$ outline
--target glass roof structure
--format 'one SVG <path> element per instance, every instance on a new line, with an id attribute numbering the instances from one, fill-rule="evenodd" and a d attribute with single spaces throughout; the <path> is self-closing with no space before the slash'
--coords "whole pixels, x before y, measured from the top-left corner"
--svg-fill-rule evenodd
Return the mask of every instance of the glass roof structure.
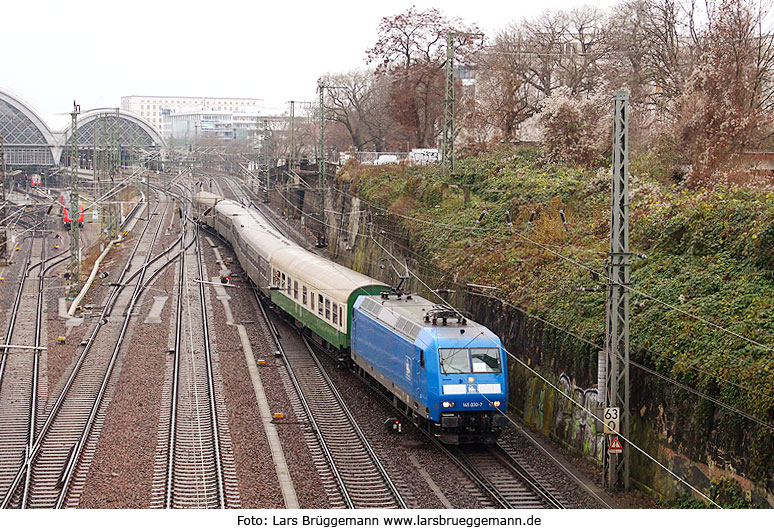
<path id="1" fill-rule="evenodd" d="M 0 90 L 0 137 L 2 135 L 6 166 L 55 166 L 72 141 L 70 125 L 63 132 L 53 133 L 36 112 L 19 98 L 8 92 Z M 113 109 L 94 109 L 80 114 L 78 118 L 78 142 L 79 150 L 87 150 L 97 146 L 109 146 L 116 143 L 123 149 L 134 149 L 153 150 L 161 148 L 164 144 L 160 134 L 155 127 L 144 119 L 132 113 Z"/>

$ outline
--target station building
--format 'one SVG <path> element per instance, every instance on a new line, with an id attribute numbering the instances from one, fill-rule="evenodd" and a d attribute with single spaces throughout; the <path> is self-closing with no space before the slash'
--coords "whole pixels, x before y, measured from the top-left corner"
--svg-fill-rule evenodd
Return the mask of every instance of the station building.
<path id="1" fill-rule="evenodd" d="M 188 112 L 209 110 L 208 114 L 223 113 L 255 113 L 264 107 L 263 99 L 247 98 L 199 96 L 165 96 L 131 95 L 121 97 L 121 109 L 135 114 L 145 119 L 160 131 L 164 132 L 165 138 L 170 138 L 166 131 L 170 129 L 170 135 L 177 137 L 172 131 L 174 126 L 165 124 L 165 115 Z"/>

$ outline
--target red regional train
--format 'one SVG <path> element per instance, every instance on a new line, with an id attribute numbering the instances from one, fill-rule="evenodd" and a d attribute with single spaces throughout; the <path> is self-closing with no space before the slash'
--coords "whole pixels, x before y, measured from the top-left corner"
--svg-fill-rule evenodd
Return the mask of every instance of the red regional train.
<path id="1" fill-rule="evenodd" d="M 60 195 L 60 203 L 62 207 L 62 215 L 64 227 L 68 230 L 71 228 L 72 221 L 70 217 L 70 199 L 64 193 Z M 83 227 L 84 218 L 83 209 L 83 205 L 81 202 L 80 207 L 80 214 L 78 220 L 79 227 Z"/>

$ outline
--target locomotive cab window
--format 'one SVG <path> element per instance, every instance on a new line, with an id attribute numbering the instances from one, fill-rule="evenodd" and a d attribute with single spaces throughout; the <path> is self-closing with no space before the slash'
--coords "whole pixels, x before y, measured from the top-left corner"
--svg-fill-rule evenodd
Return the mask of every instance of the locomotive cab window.
<path id="1" fill-rule="evenodd" d="M 501 373 L 500 351 L 499 348 L 471 348 L 470 351 L 472 363 L 472 368 L 474 373 Z"/>
<path id="2" fill-rule="evenodd" d="M 471 373 L 471 368 L 469 354 L 467 348 L 438 348 L 441 372 L 446 374 L 463 373 Z"/>

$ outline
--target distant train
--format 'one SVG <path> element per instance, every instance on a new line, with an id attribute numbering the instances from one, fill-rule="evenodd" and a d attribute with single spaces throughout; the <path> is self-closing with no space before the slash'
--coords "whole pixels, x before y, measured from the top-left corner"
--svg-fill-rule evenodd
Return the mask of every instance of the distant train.
<path id="1" fill-rule="evenodd" d="M 278 233 L 259 212 L 210 193 L 200 192 L 195 195 L 194 202 L 201 221 L 214 229 L 231 244 L 241 265 L 262 293 L 324 347 L 337 352 L 390 393 L 395 403 L 410 417 L 444 442 L 454 444 L 495 440 L 505 425 L 508 390 L 506 355 L 500 339 L 485 327 L 469 320 L 449 307 L 438 305 L 418 296 L 395 293 L 387 285 L 305 250 Z"/>
<path id="2" fill-rule="evenodd" d="M 41 176 L 38 174 L 32 174 L 30 178 L 30 186 L 33 187 L 40 186 L 42 183 Z"/>
<path id="3" fill-rule="evenodd" d="M 64 227 L 68 230 L 70 230 L 72 225 L 72 221 L 70 215 L 71 210 L 70 199 L 69 195 L 62 193 L 60 196 L 59 202 L 61 206 L 62 212 L 62 218 Z M 83 203 L 80 203 L 80 213 L 78 219 L 78 223 L 79 227 L 83 227 L 84 218 L 83 207 Z"/>

